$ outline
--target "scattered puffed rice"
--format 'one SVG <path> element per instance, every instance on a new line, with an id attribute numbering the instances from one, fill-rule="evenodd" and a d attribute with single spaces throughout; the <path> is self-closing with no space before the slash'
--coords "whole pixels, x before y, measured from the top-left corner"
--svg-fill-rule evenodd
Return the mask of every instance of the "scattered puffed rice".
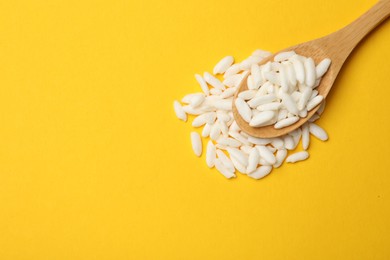
<path id="1" fill-rule="evenodd" d="M 207 167 L 215 168 L 227 178 L 236 177 L 236 171 L 255 179 L 261 179 L 270 173 L 272 169 L 280 167 L 284 161 L 292 163 L 304 160 L 309 157 L 308 149 L 310 142 L 310 134 L 323 141 L 328 140 L 328 135 L 323 129 L 313 122 L 319 118 L 326 104 L 315 88 L 328 69 L 331 63 L 330 59 L 325 59 L 316 66 L 311 58 L 302 57 L 293 52 L 280 53 L 274 57 L 274 62 L 260 65 L 261 60 L 272 54 L 265 51 L 256 50 L 251 56 L 240 63 L 232 64 L 235 59 L 231 56 L 224 57 L 214 68 L 214 74 L 224 74 L 222 83 L 215 75 L 205 72 L 203 77 L 196 73 L 195 76 L 203 92 L 186 95 L 181 100 L 182 104 L 178 101 L 174 101 L 174 110 L 178 118 L 183 121 L 187 121 L 187 114 L 196 116 L 191 123 L 193 127 L 202 127 L 202 138 L 210 138 L 207 144 L 205 155 Z M 260 126 L 273 123 L 275 128 L 280 128 L 288 126 L 296 122 L 309 111 L 321 103 L 320 107 L 307 123 L 296 130 L 278 138 L 259 138 L 248 135 L 240 129 L 233 117 L 232 108 L 233 97 L 240 83 L 249 74 L 251 89 L 240 93 L 235 104 L 241 117 L 252 126 Z M 197 156 L 202 156 L 202 143 L 200 135 L 196 132 L 191 132 L 191 141 L 194 152 Z M 303 151 L 294 153 L 288 156 L 288 151 L 295 150 L 301 138 Z"/>

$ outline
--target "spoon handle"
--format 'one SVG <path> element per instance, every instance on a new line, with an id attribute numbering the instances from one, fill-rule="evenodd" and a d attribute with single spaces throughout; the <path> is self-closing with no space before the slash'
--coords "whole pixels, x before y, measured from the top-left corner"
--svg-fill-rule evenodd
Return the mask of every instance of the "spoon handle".
<path id="1" fill-rule="evenodd" d="M 334 60 L 336 64 L 342 64 L 359 42 L 377 26 L 385 20 L 390 16 L 390 0 L 381 0 L 365 13 L 357 19 L 345 27 L 328 36 L 321 39 L 325 48 L 327 48 L 329 52 L 334 52 L 333 59 L 340 59 L 338 60 Z"/>

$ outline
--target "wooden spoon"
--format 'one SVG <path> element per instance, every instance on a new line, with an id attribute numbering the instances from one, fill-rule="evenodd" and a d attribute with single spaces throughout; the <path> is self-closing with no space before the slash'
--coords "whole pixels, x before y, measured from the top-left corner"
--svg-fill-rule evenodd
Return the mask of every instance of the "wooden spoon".
<path id="1" fill-rule="evenodd" d="M 352 23 L 338 31 L 324 37 L 284 49 L 281 52 L 294 50 L 297 54 L 307 57 L 312 57 L 317 65 L 323 58 L 330 58 L 332 62 L 326 74 L 324 75 L 320 84 L 317 88 L 319 95 L 326 97 L 331 89 L 336 78 L 340 70 L 348 56 L 357 45 L 366 35 L 387 18 L 390 16 L 390 0 L 380 0 L 378 3 Z M 235 100 L 240 92 L 247 90 L 247 75 L 242 81 L 237 92 L 234 97 L 233 104 L 233 112 L 236 122 L 243 131 L 252 136 L 263 138 L 270 138 L 284 135 L 296 129 L 306 122 L 318 109 L 320 105 L 308 112 L 307 117 L 302 118 L 293 125 L 279 129 L 275 129 L 273 125 L 262 127 L 251 127 L 239 114 L 235 106 Z M 272 60 L 277 53 L 261 61 L 262 65 Z"/>

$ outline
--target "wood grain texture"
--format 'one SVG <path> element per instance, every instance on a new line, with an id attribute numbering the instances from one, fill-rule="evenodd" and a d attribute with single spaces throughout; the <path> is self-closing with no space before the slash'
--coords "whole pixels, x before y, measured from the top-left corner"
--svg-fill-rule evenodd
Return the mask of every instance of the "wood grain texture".
<path id="1" fill-rule="evenodd" d="M 327 36 L 293 46 L 280 51 L 281 52 L 294 50 L 299 55 L 313 58 L 316 64 L 325 58 L 330 58 L 332 62 L 326 74 L 324 75 L 320 84 L 317 88 L 319 95 L 326 97 L 331 89 L 336 78 L 339 72 L 349 55 L 362 39 L 371 32 L 374 28 L 380 24 L 390 16 L 390 0 L 381 0 L 369 10 L 349 25 Z M 233 112 L 236 122 L 244 132 L 253 136 L 263 138 L 270 138 L 284 135 L 303 125 L 318 109 L 320 105 L 308 112 L 307 117 L 301 119 L 293 125 L 280 129 L 275 129 L 273 125 L 258 128 L 252 127 L 242 118 L 238 112 L 234 102 L 240 92 L 247 90 L 247 80 L 248 74 L 242 82 L 234 96 L 233 107 Z M 263 60 L 261 64 L 264 64 L 272 60 L 277 53 Z"/>

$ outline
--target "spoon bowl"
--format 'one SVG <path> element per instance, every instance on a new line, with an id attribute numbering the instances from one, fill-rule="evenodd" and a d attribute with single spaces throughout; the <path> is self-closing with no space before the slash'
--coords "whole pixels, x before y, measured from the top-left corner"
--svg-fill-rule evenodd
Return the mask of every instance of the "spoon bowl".
<path id="1" fill-rule="evenodd" d="M 332 62 L 328 70 L 321 80 L 320 84 L 316 89 L 325 99 L 330 91 L 337 76 L 345 61 L 352 51 L 363 38 L 390 15 L 390 0 L 381 0 L 363 15 L 349 25 L 331 34 L 324 37 L 287 48 L 280 52 L 294 51 L 299 55 L 313 58 L 316 65 L 325 58 L 329 58 Z M 248 73 L 242 80 L 237 92 L 235 93 L 233 103 L 233 114 L 236 121 L 240 128 L 249 135 L 261 138 L 271 138 L 284 135 L 296 129 L 305 123 L 313 116 L 320 106 L 320 104 L 307 113 L 306 117 L 300 119 L 295 123 L 287 127 L 275 130 L 274 125 L 270 125 L 262 127 L 251 127 L 239 114 L 235 105 L 235 100 L 240 92 L 247 90 L 247 78 L 249 75 Z M 267 62 L 272 61 L 277 53 L 273 54 L 263 60 L 260 65 L 266 64 Z"/>
<path id="2" fill-rule="evenodd" d="M 275 129 L 273 125 L 270 125 L 262 127 L 252 127 L 244 120 L 238 112 L 234 101 L 233 103 L 233 114 L 237 123 L 243 131 L 255 137 L 266 138 L 278 137 L 286 134 L 294 130 L 304 124 L 307 120 L 313 116 L 320 106 L 320 104 L 307 113 L 307 116 L 299 119 L 296 123 L 284 128 L 279 129 Z M 314 62 L 317 64 L 324 59 L 329 57 L 326 52 L 314 43 L 308 44 L 309 43 L 304 43 L 283 50 L 280 52 L 295 51 L 299 55 L 313 58 Z M 321 95 L 325 98 L 329 92 L 334 82 L 339 71 L 336 66 L 331 65 L 326 74 L 322 77 L 320 85 L 316 89 L 319 93 Z M 242 91 L 248 90 L 247 82 L 248 74 L 243 79 L 237 91 L 234 96 L 234 100 L 235 100 Z M 261 65 L 265 64 L 270 61 L 272 62 L 274 58 L 278 53 L 276 53 L 262 60 Z"/>

